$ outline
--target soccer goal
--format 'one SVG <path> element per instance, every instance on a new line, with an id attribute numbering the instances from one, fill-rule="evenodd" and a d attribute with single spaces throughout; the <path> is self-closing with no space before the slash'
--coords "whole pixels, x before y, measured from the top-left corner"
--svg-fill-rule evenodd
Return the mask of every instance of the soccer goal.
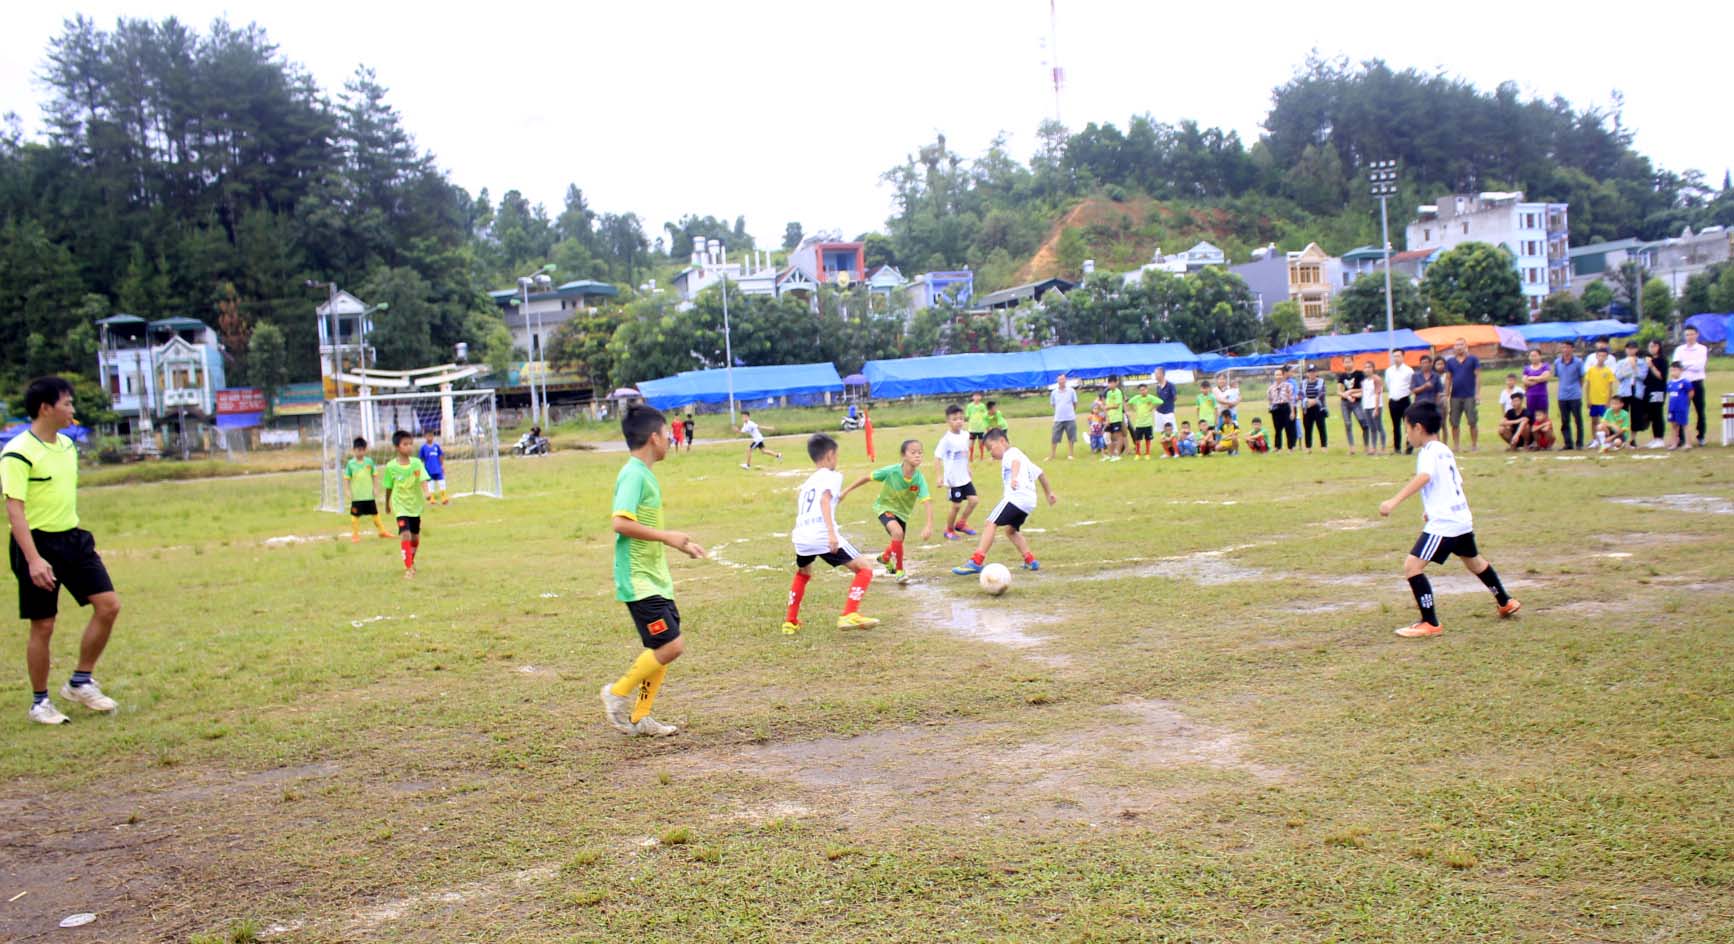
<path id="1" fill-rule="evenodd" d="M 497 498 L 503 495 L 494 389 L 369 395 L 334 398 L 323 403 L 322 472 L 320 511 L 347 511 L 342 478 L 344 464 L 352 455 L 352 442 L 357 436 L 367 439 L 369 453 L 380 466 L 395 456 L 390 437 L 399 429 L 413 434 L 418 451 L 427 430 L 436 432 L 444 452 L 444 470 L 450 496 L 483 495 Z"/>

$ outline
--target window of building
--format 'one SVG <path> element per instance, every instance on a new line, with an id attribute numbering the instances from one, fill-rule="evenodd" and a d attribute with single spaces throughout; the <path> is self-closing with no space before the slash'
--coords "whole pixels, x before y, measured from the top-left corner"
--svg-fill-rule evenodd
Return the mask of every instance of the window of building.
<path id="1" fill-rule="evenodd" d="M 1430 228 L 1424 228 L 1423 232 L 1424 234 L 1423 242 L 1432 242 L 1431 232 Z"/>
<path id="2" fill-rule="evenodd" d="M 1465 221 L 1460 224 L 1461 228 L 1461 233 L 1464 235 L 1468 235 L 1470 227 L 1468 222 Z"/>

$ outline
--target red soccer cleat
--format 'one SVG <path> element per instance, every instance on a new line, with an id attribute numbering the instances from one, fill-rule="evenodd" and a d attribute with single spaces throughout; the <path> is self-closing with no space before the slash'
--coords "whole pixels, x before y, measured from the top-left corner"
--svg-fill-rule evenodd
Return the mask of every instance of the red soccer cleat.
<path id="1" fill-rule="evenodd" d="M 1507 603 L 1498 607 L 1498 613 L 1501 618 L 1508 618 L 1515 615 L 1521 608 L 1521 602 L 1514 598 L 1510 598 Z"/>

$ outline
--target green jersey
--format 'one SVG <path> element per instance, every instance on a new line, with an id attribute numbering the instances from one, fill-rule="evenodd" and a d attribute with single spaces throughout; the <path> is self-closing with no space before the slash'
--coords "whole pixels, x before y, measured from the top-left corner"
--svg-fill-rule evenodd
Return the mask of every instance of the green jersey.
<path id="1" fill-rule="evenodd" d="M 986 429 L 1008 429 L 1009 427 L 1004 417 L 1002 412 L 996 411 L 988 414 L 986 420 Z"/>
<path id="2" fill-rule="evenodd" d="M 1608 411 L 1603 418 L 1605 423 L 1629 437 L 1631 433 L 1631 420 L 1629 411 L 1621 409 Z"/>
<path id="3" fill-rule="evenodd" d="M 616 598 L 623 602 L 632 602 L 654 596 L 672 600 L 674 595 L 672 579 L 667 563 L 664 543 L 635 539 L 616 533 L 614 552 L 614 577 Z M 649 466 L 634 455 L 621 469 L 617 477 L 612 509 L 613 517 L 623 517 L 650 528 L 660 529 L 663 524 L 660 486 Z"/>
<path id="4" fill-rule="evenodd" d="M 390 513 L 397 517 L 420 517 L 424 507 L 424 495 L 423 484 L 429 480 L 422 461 L 416 457 L 411 457 L 406 464 L 395 460 L 387 462 L 381 475 L 381 486 L 385 491 L 390 504 Z"/>
<path id="5" fill-rule="evenodd" d="M 67 436 L 57 434 L 53 443 L 45 443 L 28 429 L 13 438 L 0 455 L 0 488 L 6 499 L 22 501 L 28 526 L 32 531 L 63 532 L 76 528 L 79 523 L 76 506 L 78 456 L 76 444 Z"/>
<path id="6" fill-rule="evenodd" d="M 349 483 L 351 502 L 375 500 L 374 487 L 375 465 L 371 457 L 350 458 L 344 466 L 344 474 Z"/>
<path id="7" fill-rule="evenodd" d="M 1195 398 L 1200 422 L 1204 424 L 1213 424 L 1216 416 L 1216 407 L 1214 398 L 1210 393 L 1201 393 Z"/>
<path id="8" fill-rule="evenodd" d="M 1111 424 L 1124 422 L 1124 416 L 1123 407 L 1125 398 L 1123 392 L 1118 388 L 1112 388 L 1107 391 L 1105 398 L 1107 410 L 1107 421 Z"/>
<path id="9" fill-rule="evenodd" d="M 1154 425 L 1155 413 L 1160 401 L 1157 397 L 1146 394 L 1139 394 L 1131 397 L 1127 402 L 1130 408 L 1132 417 L 1131 424 L 1137 428 L 1150 427 Z"/>
<path id="10" fill-rule="evenodd" d="M 987 409 L 985 404 L 972 402 L 964 406 L 967 431 L 973 433 L 984 433 L 988 429 L 987 422 Z"/>
<path id="11" fill-rule="evenodd" d="M 883 487 L 872 507 L 876 515 L 887 513 L 893 514 L 906 523 L 912 520 L 918 502 L 930 501 L 930 490 L 923 472 L 918 468 L 912 477 L 904 477 L 902 463 L 882 467 L 871 474 L 871 479 L 883 483 Z"/>

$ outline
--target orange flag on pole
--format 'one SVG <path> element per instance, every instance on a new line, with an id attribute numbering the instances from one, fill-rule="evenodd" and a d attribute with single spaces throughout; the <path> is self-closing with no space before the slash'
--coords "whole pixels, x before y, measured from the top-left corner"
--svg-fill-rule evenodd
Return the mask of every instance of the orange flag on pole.
<path id="1" fill-rule="evenodd" d="M 870 414 L 865 410 L 863 410 L 863 426 L 865 438 L 865 446 L 867 455 L 870 461 L 876 461 L 873 437 L 873 428 L 871 423 Z"/>

